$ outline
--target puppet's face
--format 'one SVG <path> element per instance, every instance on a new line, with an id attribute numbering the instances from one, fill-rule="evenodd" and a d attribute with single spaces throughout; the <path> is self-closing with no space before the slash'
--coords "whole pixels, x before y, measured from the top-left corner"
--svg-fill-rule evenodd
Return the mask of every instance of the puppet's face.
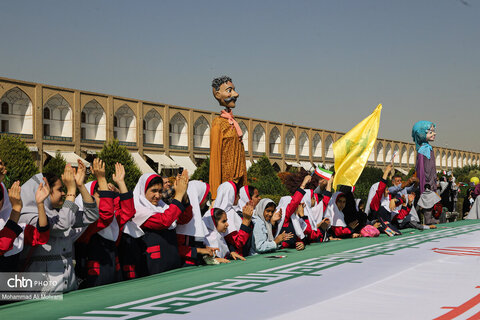
<path id="1" fill-rule="evenodd" d="M 222 84 L 217 92 L 214 87 L 213 92 L 215 98 L 219 103 L 220 105 L 230 109 L 235 108 L 236 101 L 239 96 L 239 94 L 235 91 L 235 87 L 232 82 L 228 81 L 228 82 Z"/>
<path id="2" fill-rule="evenodd" d="M 426 136 L 426 138 L 427 142 L 428 142 L 432 141 L 432 143 L 435 139 L 436 134 L 434 126 L 430 126 L 432 127 L 427 131 Z"/>

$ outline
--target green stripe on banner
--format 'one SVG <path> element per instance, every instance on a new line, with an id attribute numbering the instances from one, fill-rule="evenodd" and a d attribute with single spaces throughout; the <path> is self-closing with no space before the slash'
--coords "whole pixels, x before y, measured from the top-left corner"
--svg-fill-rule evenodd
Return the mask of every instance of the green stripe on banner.
<path id="1" fill-rule="evenodd" d="M 55 319 L 59 318 L 72 319 L 98 319 L 110 317 L 126 317 L 122 319 L 139 319 L 161 314 L 188 314 L 187 308 L 196 305 L 245 292 L 264 292 L 264 287 L 347 263 L 359 263 L 366 258 L 389 253 L 439 239 L 480 230 L 480 223 L 476 220 L 467 220 L 441 225 L 439 229 L 420 231 L 411 229 L 403 230 L 403 236 L 389 238 L 385 235 L 375 238 L 363 238 L 351 239 L 307 246 L 304 251 L 280 250 L 276 254 L 287 255 L 282 259 L 271 259 L 269 254 L 250 257 L 245 261 L 235 261 L 229 264 L 211 266 L 189 267 L 135 280 L 127 281 L 105 286 L 76 291 L 64 295 L 63 301 L 26 301 L 0 307 L 1 319 L 23 319 L 33 317 L 37 319 Z"/>

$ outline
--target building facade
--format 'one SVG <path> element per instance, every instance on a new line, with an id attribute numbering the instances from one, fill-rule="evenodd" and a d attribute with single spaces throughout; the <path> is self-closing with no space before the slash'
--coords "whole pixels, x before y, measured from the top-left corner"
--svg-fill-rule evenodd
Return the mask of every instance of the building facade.
<path id="1" fill-rule="evenodd" d="M 0 78 L 1 133 L 21 135 L 27 143 L 40 168 L 58 149 L 70 163 L 77 158 L 92 160 L 97 151 L 101 150 L 104 142 L 115 138 L 128 148 L 142 171 L 173 169 L 180 166 L 193 171 L 198 163 L 209 155 L 209 141 L 211 124 L 217 113 L 148 101 L 134 99 L 5 78 Z M 242 130 L 248 166 L 265 153 L 277 170 L 282 171 L 291 166 L 311 170 L 314 164 L 333 166 L 333 143 L 345 133 L 245 117 L 235 116 Z M 395 167 L 405 173 L 416 164 L 415 144 L 379 138 L 368 160 L 370 166 L 384 166 L 396 151 Z M 449 170 L 467 165 L 480 165 L 480 153 L 434 146 L 437 170 Z"/>

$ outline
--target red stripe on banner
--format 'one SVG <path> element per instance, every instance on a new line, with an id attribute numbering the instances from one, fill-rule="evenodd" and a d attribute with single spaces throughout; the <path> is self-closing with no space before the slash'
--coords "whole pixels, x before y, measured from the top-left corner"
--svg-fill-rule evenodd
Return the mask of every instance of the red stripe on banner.
<path id="1" fill-rule="evenodd" d="M 447 247 L 445 248 L 433 248 L 432 250 L 437 253 L 441 254 L 450 255 L 464 256 L 468 255 L 473 256 L 480 256 L 480 247 Z"/>
<path id="2" fill-rule="evenodd" d="M 441 316 L 434 319 L 432 320 L 450 320 L 455 318 L 471 309 L 477 305 L 480 304 L 480 294 L 479 294 L 474 297 L 463 304 L 457 307 L 442 307 L 442 309 L 452 309 L 452 310 L 445 314 Z M 467 319 L 475 320 L 473 319 L 478 320 L 479 318 L 480 317 L 475 317 L 480 314 L 480 313 L 478 313 L 473 316 Z M 480 289 L 480 286 L 475 287 Z"/>

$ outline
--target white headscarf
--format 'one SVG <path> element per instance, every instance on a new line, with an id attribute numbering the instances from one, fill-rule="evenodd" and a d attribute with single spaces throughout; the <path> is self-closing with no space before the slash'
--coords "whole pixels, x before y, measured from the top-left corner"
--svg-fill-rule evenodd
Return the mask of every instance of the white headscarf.
<path id="1" fill-rule="evenodd" d="M 205 201 L 210 190 L 210 186 L 208 184 L 201 181 L 190 181 L 188 184 L 187 195 L 188 193 L 189 200 L 192 207 L 193 217 L 188 223 L 183 225 L 179 224 L 176 229 L 177 233 L 183 235 L 194 236 L 198 238 L 204 238 L 208 234 L 208 230 L 206 229 L 205 225 L 202 221 L 202 213 L 200 207 L 201 203 Z"/>
<path id="2" fill-rule="evenodd" d="M 124 232 L 135 238 L 141 237 L 144 233 L 140 226 L 152 216 L 158 213 L 163 213 L 170 207 L 161 200 L 160 200 L 156 206 L 146 199 L 145 194 L 148 184 L 154 177 L 160 177 L 159 175 L 152 173 L 146 173 L 141 176 L 134 189 L 133 194 L 135 208 L 136 212 L 133 218 L 125 224 Z M 168 228 L 169 229 L 174 229 L 176 226 L 176 221 Z"/>
<path id="3" fill-rule="evenodd" d="M 371 202 L 373 199 L 377 191 L 379 186 L 379 182 L 378 182 L 374 184 L 373 184 L 370 189 L 367 201 L 365 208 L 365 213 L 368 215 L 371 211 L 371 207 L 370 209 Z M 383 193 L 381 201 L 380 206 L 385 206 L 383 207 L 389 208 L 389 204 L 390 200 L 389 196 L 385 197 Z"/>
<path id="4" fill-rule="evenodd" d="M 304 189 L 305 191 L 302 201 L 305 205 L 304 211 L 306 216 L 308 217 L 312 228 L 315 231 L 317 231 L 317 224 L 318 220 L 317 219 L 318 217 L 322 218 L 323 210 L 323 203 L 322 206 L 322 210 L 320 213 L 318 209 L 314 211 L 313 209 L 311 200 L 314 194 L 312 189 Z"/>
<path id="5" fill-rule="evenodd" d="M 273 241 L 274 239 L 272 230 L 272 226 L 271 222 L 266 221 L 264 216 L 264 212 L 268 204 L 273 203 L 275 204 L 273 200 L 266 198 L 260 200 L 255 209 L 253 214 L 257 221 L 256 223 L 260 223 L 263 222 L 267 230 L 267 235 L 268 241 Z"/>
<path id="6" fill-rule="evenodd" d="M 215 209 L 211 208 L 203 217 L 203 222 L 205 226 L 208 231 L 208 233 L 205 238 L 204 243 L 207 246 L 218 248 L 217 257 L 223 258 L 230 253 L 228 246 L 224 238 L 224 235 L 219 232 L 216 228 L 215 218 L 213 213 Z M 228 216 L 227 219 L 228 222 Z"/>
<path id="7" fill-rule="evenodd" d="M 235 211 L 240 212 L 242 211 L 244 206 L 252 199 L 252 195 L 249 194 L 249 191 L 248 186 L 245 186 L 241 188 L 239 192 L 239 198 L 238 202 L 236 206 L 234 206 Z"/>
<path id="8" fill-rule="evenodd" d="M 282 210 L 282 217 L 280 221 L 279 222 L 277 229 L 276 235 L 277 237 L 280 233 L 285 220 L 286 214 L 286 209 L 292 200 L 292 196 L 285 196 L 281 198 L 280 198 L 278 206 L 277 205 L 276 211 Z M 305 238 L 304 231 L 306 229 L 307 225 L 304 220 L 300 218 L 294 213 L 290 218 L 293 228 L 294 226 L 295 234 L 301 239 Z"/>
<path id="9" fill-rule="evenodd" d="M 38 210 L 35 198 L 35 195 L 40 183 L 44 183 L 43 177 L 42 173 L 38 173 L 31 178 L 21 186 L 21 190 L 22 206 L 21 214 L 28 213 L 37 213 L 38 215 Z M 48 217 L 52 217 L 59 214 L 53 207 L 51 203 L 50 196 L 45 199 L 44 204 L 45 210 Z"/>
<path id="10" fill-rule="evenodd" d="M 120 229 L 116 217 L 114 213 L 112 222 L 105 228 L 97 232 L 101 236 L 106 239 L 112 241 L 117 241 Z M 86 183 L 85 186 L 87 190 L 93 198 L 93 196 L 95 187 L 98 182 L 97 180 Z M 83 203 L 83 199 L 80 193 L 76 198 L 75 201 L 79 209 L 79 211 L 83 211 L 84 208 Z"/>
<path id="11" fill-rule="evenodd" d="M 316 231 L 317 227 L 316 225 L 322 221 L 324 216 L 324 205 L 322 200 L 319 200 L 318 195 L 314 193 L 315 198 L 317 203 L 311 208 L 311 214 L 316 223 L 315 224 L 315 229 Z"/>
<path id="12" fill-rule="evenodd" d="M 242 223 L 242 219 L 238 215 L 233 206 L 234 206 L 235 198 L 237 193 L 236 186 L 232 181 L 228 181 L 223 183 L 218 187 L 217 192 L 217 197 L 214 204 L 213 208 L 219 208 L 225 211 L 229 222 L 229 226 L 227 230 L 227 235 L 235 231 L 239 231 Z"/>
<path id="13" fill-rule="evenodd" d="M 344 194 L 341 192 L 337 192 L 332 195 L 332 196 L 329 202 L 324 216 L 330 219 L 332 227 L 333 226 L 347 227 L 346 226 L 345 220 L 343 212 L 339 210 L 336 204 L 337 197 L 341 194 Z"/>

